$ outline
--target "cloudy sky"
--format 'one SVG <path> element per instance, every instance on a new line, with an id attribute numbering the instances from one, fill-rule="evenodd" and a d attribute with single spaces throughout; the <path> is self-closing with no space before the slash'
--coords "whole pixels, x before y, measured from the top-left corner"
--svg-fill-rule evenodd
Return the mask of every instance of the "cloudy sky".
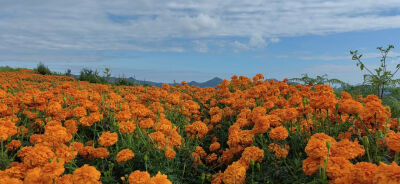
<path id="1" fill-rule="evenodd" d="M 392 44 L 396 47 L 391 54 L 390 62 L 393 66 L 400 62 L 400 0 L 394 0 L 267 0 L 263 1 L 259 0 L 176 0 L 172 1 L 158 0 L 115 0 L 111 1 L 81 0 L 58 1 L 54 0 L 0 0 L 0 65 L 34 68 L 41 61 L 53 70 L 63 72 L 69 68 L 76 74 L 84 67 L 101 70 L 109 66 L 114 76 L 134 76 L 138 79 L 166 82 L 186 80 L 204 81 L 216 76 L 227 79 L 234 74 L 251 76 L 261 72 L 269 78 L 297 77 L 306 72 L 312 76 L 326 74 L 330 77 L 338 78 L 351 83 L 361 83 L 363 73 L 359 71 L 348 52 L 357 49 L 364 54 L 366 63 L 373 68 L 379 57 L 376 47 Z"/>

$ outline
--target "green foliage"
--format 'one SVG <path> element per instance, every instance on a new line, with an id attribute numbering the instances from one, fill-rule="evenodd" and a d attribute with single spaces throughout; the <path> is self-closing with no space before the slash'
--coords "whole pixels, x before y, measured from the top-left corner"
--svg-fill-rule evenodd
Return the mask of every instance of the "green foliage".
<path id="1" fill-rule="evenodd" d="M 7 66 L 4 66 L 0 67 L 0 72 L 15 72 L 20 71 L 20 68 L 14 68 Z"/>
<path id="2" fill-rule="evenodd" d="M 67 70 L 64 75 L 68 76 L 72 76 L 71 69 L 67 69 Z"/>
<path id="3" fill-rule="evenodd" d="M 364 76 L 364 84 L 372 86 L 376 92 L 376 95 L 380 97 L 381 99 L 384 95 L 385 89 L 387 87 L 394 87 L 398 84 L 400 83 L 400 79 L 393 79 L 394 75 L 397 73 L 400 68 L 400 64 L 396 65 L 396 70 L 393 72 L 389 70 L 388 69 L 387 65 L 388 55 L 391 49 L 395 48 L 394 47 L 393 45 L 390 45 L 385 49 L 381 47 L 377 47 L 381 54 L 380 65 L 380 66 L 372 71 L 367 67 L 365 65 L 362 61 L 361 59 L 363 55 L 362 54 L 358 54 L 358 50 L 350 51 L 350 53 L 352 56 L 352 60 L 353 60 L 357 61 L 357 65 L 360 69 L 362 72 L 364 69 L 368 72 Z"/>
<path id="4" fill-rule="evenodd" d="M 106 67 L 104 73 L 103 71 L 104 75 L 104 79 L 107 83 L 110 82 L 111 75 L 110 68 Z"/>
<path id="5" fill-rule="evenodd" d="M 288 80 L 291 82 L 295 82 L 293 83 L 299 82 L 305 85 L 311 85 L 322 84 L 339 85 L 343 87 L 345 86 L 349 86 L 350 85 L 338 79 L 329 79 L 327 74 L 325 74 L 321 76 L 318 75 L 314 78 L 308 76 L 308 74 L 302 74 L 302 77 L 300 78 L 292 78 Z"/>
<path id="6" fill-rule="evenodd" d="M 80 71 L 80 75 L 79 80 L 83 81 L 87 81 L 93 83 L 107 83 L 107 80 L 101 76 L 100 76 L 98 71 L 90 69 L 84 68 Z"/>
<path id="7" fill-rule="evenodd" d="M 139 84 L 134 83 L 134 82 L 129 80 L 123 76 L 124 77 L 119 77 L 115 79 L 114 84 L 119 86 L 123 85 L 121 86 L 134 86 Z"/>
<path id="8" fill-rule="evenodd" d="M 53 74 L 49 68 L 45 65 L 43 63 L 39 63 L 35 69 L 33 70 L 40 74 L 45 75 L 51 75 Z"/>

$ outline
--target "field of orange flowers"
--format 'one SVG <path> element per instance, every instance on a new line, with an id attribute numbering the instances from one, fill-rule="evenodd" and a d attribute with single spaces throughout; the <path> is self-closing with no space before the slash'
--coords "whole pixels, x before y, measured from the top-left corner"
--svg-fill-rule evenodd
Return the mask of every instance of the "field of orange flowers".
<path id="1" fill-rule="evenodd" d="M 65 76 L 36 75 L 32 70 L 23 69 L 19 72 L 0 72 L 0 184 L 26 183 L 31 184 L 80 184 L 103 183 L 155 184 L 184 183 L 192 184 L 293 183 L 355 183 L 359 184 L 380 183 L 400 183 L 400 169 L 398 165 L 400 148 L 399 120 L 391 117 L 390 109 L 382 105 L 381 100 L 373 95 L 365 97 L 352 97 L 346 91 L 337 96 L 329 85 L 304 86 L 288 84 L 287 80 L 277 82 L 264 80 L 263 75 L 259 74 L 251 78 L 233 76 L 230 81 L 225 80 L 215 88 L 201 88 L 189 86 L 184 82 L 177 86 L 164 85 L 160 88 L 140 86 L 118 86 L 111 84 L 93 84 Z"/>

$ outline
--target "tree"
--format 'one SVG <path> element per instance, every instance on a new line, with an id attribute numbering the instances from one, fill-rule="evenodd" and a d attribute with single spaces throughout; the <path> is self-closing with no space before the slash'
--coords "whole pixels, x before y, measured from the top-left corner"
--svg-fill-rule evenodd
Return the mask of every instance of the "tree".
<path id="1" fill-rule="evenodd" d="M 289 79 L 289 81 L 294 82 L 301 82 L 305 85 L 325 84 L 335 85 L 339 85 L 343 87 L 348 85 L 348 84 L 338 79 L 328 79 L 328 75 L 326 74 L 325 74 L 321 76 L 316 76 L 316 78 L 309 77 L 307 74 L 302 74 L 302 77 L 300 78 L 293 78 Z"/>
<path id="2" fill-rule="evenodd" d="M 393 45 L 389 45 L 385 50 L 383 47 L 377 47 L 381 54 L 380 65 L 380 66 L 372 71 L 367 67 L 365 65 L 362 61 L 361 59 L 363 55 L 358 53 L 358 50 L 350 51 L 350 53 L 352 56 L 352 60 L 358 61 L 357 62 L 357 66 L 360 67 L 361 72 L 365 69 L 368 73 L 364 75 L 364 84 L 370 85 L 374 87 L 374 91 L 375 90 L 378 97 L 382 98 L 384 94 L 385 88 L 389 86 L 395 86 L 400 83 L 400 79 L 393 79 L 393 78 L 400 68 L 400 64 L 397 64 L 396 69 L 393 73 L 388 68 L 387 64 L 388 54 L 394 47 Z"/>

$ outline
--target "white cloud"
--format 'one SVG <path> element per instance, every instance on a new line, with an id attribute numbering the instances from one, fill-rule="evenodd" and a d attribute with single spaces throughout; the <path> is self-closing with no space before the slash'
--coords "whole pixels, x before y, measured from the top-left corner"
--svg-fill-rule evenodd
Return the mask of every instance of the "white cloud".
<path id="1" fill-rule="evenodd" d="M 249 41 L 249 45 L 250 47 L 261 48 L 265 47 L 267 44 L 267 43 L 264 39 L 261 34 L 255 34 L 251 36 Z"/>
<path id="2" fill-rule="evenodd" d="M 194 45 L 194 50 L 201 53 L 205 53 L 209 51 L 208 45 L 206 41 L 195 40 L 193 43 Z"/>
<path id="3" fill-rule="evenodd" d="M 272 43 L 276 43 L 280 42 L 280 39 L 278 38 L 270 38 L 270 42 Z"/>
<path id="4" fill-rule="evenodd" d="M 274 0 L 258 0 L 250 1 L 228 0 L 176 0 L 167 2 L 159 0 L 140 0 L 102 1 L 88 0 L 84 1 L 74 0 L 63 1 L 43 0 L 34 1 L 12 0 L 2 0 L 0 8 L 0 49 L 5 52 L 15 50 L 23 51 L 34 50 L 42 51 L 49 50 L 85 50 L 89 52 L 109 50 L 158 51 L 165 52 L 185 52 L 191 42 L 181 42 L 180 40 L 218 39 L 245 40 L 249 38 L 249 42 L 232 41 L 231 45 L 235 51 L 245 49 L 263 48 L 269 43 L 279 43 L 279 37 L 287 37 L 314 34 L 325 34 L 365 30 L 371 30 L 393 28 L 400 28 L 400 14 L 390 13 L 400 11 L 400 0 L 385 0 L 381 1 L 371 0 L 290 0 L 286 1 Z M 194 47 L 193 49 L 201 52 L 206 51 L 205 47 Z M 6 59 L 0 55 L 0 61 Z"/>

